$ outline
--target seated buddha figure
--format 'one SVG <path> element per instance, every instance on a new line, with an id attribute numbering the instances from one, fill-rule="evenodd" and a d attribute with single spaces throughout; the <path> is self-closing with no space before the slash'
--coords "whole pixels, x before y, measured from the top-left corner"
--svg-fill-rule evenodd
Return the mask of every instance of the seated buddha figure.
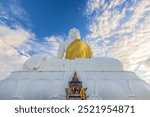
<path id="1" fill-rule="evenodd" d="M 68 34 L 68 39 L 65 41 L 61 43 L 60 43 L 58 52 L 57 56 L 58 58 L 73 59 L 71 60 L 78 58 L 91 58 L 92 56 L 92 51 L 89 45 L 81 40 L 81 38 L 79 30 L 75 28 L 74 28 L 70 29 L 70 30 Z"/>

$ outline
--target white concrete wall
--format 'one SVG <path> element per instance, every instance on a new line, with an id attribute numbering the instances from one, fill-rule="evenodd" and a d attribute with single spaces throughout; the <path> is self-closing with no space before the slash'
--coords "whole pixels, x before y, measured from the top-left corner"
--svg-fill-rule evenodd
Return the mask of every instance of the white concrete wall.
<path id="1" fill-rule="evenodd" d="M 19 72 L 15 72 L 10 75 L 7 80 L 0 82 L 0 99 L 65 99 L 65 89 L 68 85 L 68 81 L 70 81 L 72 77 L 74 72 L 70 72 L 62 71 L 58 72 L 46 71 L 42 72 L 38 71 L 21 71 Z M 77 72 L 79 79 L 83 82 L 83 86 L 88 88 L 86 92 L 89 97 L 89 99 L 150 99 L 150 88 L 148 84 L 142 80 L 137 77 L 134 73 L 128 72 L 83 72 L 79 71 L 81 72 Z"/>

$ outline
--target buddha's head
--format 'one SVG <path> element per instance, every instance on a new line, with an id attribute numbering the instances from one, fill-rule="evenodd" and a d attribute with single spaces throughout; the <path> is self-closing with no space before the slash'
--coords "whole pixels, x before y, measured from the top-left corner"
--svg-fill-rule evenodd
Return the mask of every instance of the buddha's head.
<path id="1" fill-rule="evenodd" d="M 70 40 L 76 39 L 80 39 L 81 38 L 80 33 L 81 32 L 77 29 L 75 28 L 71 28 L 73 29 L 70 29 L 68 35 L 68 39 L 72 39 Z"/>

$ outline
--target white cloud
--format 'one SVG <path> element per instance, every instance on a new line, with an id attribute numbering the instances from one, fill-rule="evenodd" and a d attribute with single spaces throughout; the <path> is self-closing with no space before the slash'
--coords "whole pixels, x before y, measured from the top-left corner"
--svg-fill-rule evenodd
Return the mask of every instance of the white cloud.
<path id="1" fill-rule="evenodd" d="M 64 39 L 64 37 L 62 36 L 52 36 L 48 37 L 45 37 L 45 39 L 48 43 L 50 47 L 50 53 L 53 55 L 57 56 L 57 52 L 58 52 L 59 45 Z"/>
<path id="2" fill-rule="evenodd" d="M 97 1 L 94 5 L 94 2 L 92 2 L 92 6 L 94 6 L 92 8 L 88 7 L 87 6 L 88 10 L 86 11 L 93 11 L 91 12 L 96 14 L 92 15 L 93 18 L 89 18 L 93 20 L 91 22 L 88 27 L 88 28 L 91 32 L 92 33 L 88 35 L 88 37 L 89 39 L 94 38 L 107 38 L 114 34 L 114 32 L 117 28 L 119 25 L 120 20 L 124 18 L 125 16 L 126 8 L 123 9 L 121 13 L 118 9 L 115 8 L 115 7 L 120 4 L 121 4 L 126 1 L 124 0 L 125 1 L 121 0 L 122 1 L 118 0 L 111 0 L 110 4 L 107 4 L 107 1 L 101 8 L 99 4 L 99 7 L 97 7 Z M 90 0 L 89 1 L 87 5 L 90 5 L 90 1 L 92 1 Z M 104 6 L 107 8 L 103 9 L 103 7 Z M 91 17 L 91 15 L 87 15 L 90 17 Z M 94 8 L 95 8 L 95 10 L 91 9 Z M 87 14 L 89 14 L 88 12 Z M 95 0 L 92 0 L 93 1 Z"/>
<path id="3" fill-rule="evenodd" d="M 3 1 L 1 1 L 0 6 L 0 24 L 3 25 L 9 24 L 9 26 L 14 27 L 17 25 L 27 25 L 25 26 L 30 27 L 32 25 L 29 14 L 26 11 L 22 6 L 20 1 L 18 0 L 8 0 L 7 2 Z M 22 23 L 22 22 L 27 22 L 23 24 Z M 5 23 L 6 22 L 8 23 Z"/>
<path id="4" fill-rule="evenodd" d="M 29 21 L 29 15 L 21 6 L 21 5 L 14 3 L 10 3 L 9 6 L 12 13 L 15 17 L 25 20 L 25 21 Z"/>
<path id="5" fill-rule="evenodd" d="M 87 8 L 86 11 L 88 15 L 91 15 L 95 10 L 99 9 L 99 7 L 104 5 L 105 0 L 88 0 L 87 4 Z"/>
<path id="6" fill-rule="evenodd" d="M 94 55 L 96 56 L 100 55 L 104 56 L 107 49 L 106 44 L 110 43 L 109 42 L 108 38 L 114 35 L 116 32 L 115 30 L 118 28 L 120 20 L 125 17 L 125 13 L 126 9 L 124 8 L 121 12 L 114 8 L 118 5 L 121 4 L 126 1 L 114 0 L 112 0 L 109 5 L 107 2 L 100 1 L 98 2 L 94 2 L 94 0 L 92 0 L 92 7 L 89 7 L 90 5 L 91 0 L 89 0 L 87 6 L 87 10 L 88 17 L 93 17 L 88 19 L 91 19 L 91 21 L 88 27 L 88 28 L 91 33 L 86 36 L 87 40 L 91 45 L 92 47 L 95 51 Z M 101 51 L 96 51 L 95 48 L 97 48 L 97 50 L 103 50 Z M 91 11 L 91 14 L 88 13 Z M 98 7 L 98 3 L 100 4 Z M 99 46 L 102 45 L 101 47 Z M 94 8 L 96 9 L 93 9 Z M 94 44 L 91 44 L 92 43 Z"/>
<path id="7" fill-rule="evenodd" d="M 24 25 L 27 25 L 27 27 L 30 27 L 31 25 L 30 17 L 28 13 L 26 11 L 21 5 L 21 2 L 17 0 L 8 0 L 7 2 L 3 2 L 3 0 L 0 4 L 0 79 L 5 78 L 13 71 L 20 70 L 22 69 L 22 66 L 24 62 L 28 59 L 34 54 L 43 53 L 47 53 L 52 56 L 56 56 L 59 44 L 59 42 L 63 40 L 64 38 L 61 36 L 55 36 L 55 35 L 44 37 L 40 39 L 38 39 L 34 33 L 24 28 L 23 29 Z M 24 24 L 21 22 L 25 22 L 25 24 Z"/>
<path id="8" fill-rule="evenodd" d="M 0 26 L 0 39 L 3 43 L 3 45 L 7 44 L 8 46 L 19 47 L 23 44 L 27 42 L 28 40 L 26 39 L 29 39 L 30 35 L 28 31 L 26 31 L 20 27 L 21 28 L 17 27 L 16 29 L 11 29 L 8 27 L 4 26 Z"/>
<path id="9" fill-rule="evenodd" d="M 8 0 L 7 2 L 5 1 L 1 1 L 0 6 L 0 79 L 3 78 L 4 78 L 12 71 L 21 69 L 22 64 L 29 58 L 28 52 L 31 50 L 31 46 L 30 45 L 31 38 L 34 38 L 34 34 L 27 30 L 23 28 L 22 29 L 22 24 L 19 22 L 26 22 L 25 26 L 26 25 L 30 25 L 29 15 L 28 14 L 22 7 L 19 1 L 17 0 Z"/>
<path id="10" fill-rule="evenodd" d="M 103 0 L 88 0 L 86 12 L 87 12 L 88 19 L 90 19 L 90 24 L 89 22 L 88 28 L 90 32 L 86 37 L 87 41 L 91 46 L 94 52 L 95 57 L 96 56 L 109 56 L 114 57 L 122 61 L 124 65 L 126 70 L 130 70 L 134 71 L 138 73 L 144 73 L 139 71 L 149 71 L 150 69 L 149 64 L 144 62 L 146 60 L 150 58 L 150 19 L 150 4 L 149 0 L 135 0 L 131 1 L 125 0 L 111 0 L 109 4 L 107 3 L 109 2 L 103 2 Z M 145 75 L 150 73 L 146 72 Z"/>
<path id="11" fill-rule="evenodd" d="M 41 53 L 47 53 L 52 56 L 56 56 L 57 54 L 59 43 L 65 39 L 61 36 L 54 36 L 44 37 L 44 41 L 38 42 L 37 41 L 35 35 L 29 31 L 26 30 L 20 27 L 13 28 L 13 29 L 9 27 L 0 25 L 0 79 L 5 78 L 13 71 L 20 70 L 22 69 L 22 66 L 25 61 L 29 59 L 30 55 L 28 54 L 32 51 L 34 54 Z"/>
<path id="12" fill-rule="evenodd" d="M 5 76 L 5 77 L 12 71 L 21 69 L 22 64 L 28 59 L 28 57 L 19 53 L 19 50 L 27 49 L 29 46 L 28 41 L 29 43 L 29 38 L 30 40 L 33 36 L 33 34 L 26 30 L 18 27 L 19 28 L 14 29 L 8 28 L 10 27 L 0 25 L 0 76 L 1 78 Z"/>
<path id="13" fill-rule="evenodd" d="M 31 46 L 32 44 L 32 51 L 35 53 L 47 53 L 52 56 L 56 56 L 57 54 L 58 49 L 59 45 L 60 42 L 64 40 L 64 37 L 62 36 L 58 36 L 53 35 L 45 37 L 41 40 L 45 40 L 40 42 L 32 41 L 31 39 L 30 44 Z"/>

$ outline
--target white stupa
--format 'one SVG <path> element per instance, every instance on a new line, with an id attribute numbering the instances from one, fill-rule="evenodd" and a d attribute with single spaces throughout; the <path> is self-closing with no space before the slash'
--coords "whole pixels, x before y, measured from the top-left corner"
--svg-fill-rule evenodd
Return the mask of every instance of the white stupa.
<path id="1" fill-rule="evenodd" d="M 46 100 L 57 99 L 66 99 L 66 93 L 65 89 L 68 85 L 68 80 L 69 82 L 72 78 L 75 71 L 79 79 L 87 89 L 86 91 L 87 99 L 114 100 L 126 99 L 124 100 L 132 99 L 150 99 L 150 86 L 143 80 L 137 77 L 133 72 L 127 71 L 123 71 L 123 67 L 121 62 L 113 58 L 98 58 L 82 59 L 68 60 L 60 58 L 55 58 L 51 57 L 47 54 L 38 54 L 33 56 L 23 65 L 23 69 L 20 71 L 16 71 L 12 73 L 9 77 L 5 79 L 0 82 L 0 99 L 28 99 L 33 100 L 31 99 L 37 100 L 42 99 Z"/>

